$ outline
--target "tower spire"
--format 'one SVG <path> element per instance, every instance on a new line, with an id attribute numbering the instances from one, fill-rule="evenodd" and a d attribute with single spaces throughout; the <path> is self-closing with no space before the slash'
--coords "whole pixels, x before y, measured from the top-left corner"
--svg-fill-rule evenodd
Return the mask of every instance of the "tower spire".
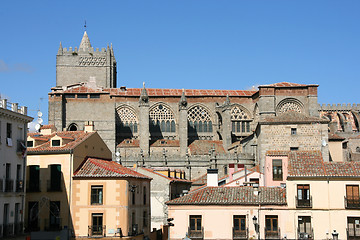
<path id="1" fill-rule="evenodd" d="M 89 49 L 91 48 L 91 44 L 88 36 L 86 30 L 85 31 L 83 37 L 81 41 L 79 49 L 84 49 L 82 50 Z"/>
<path id="2" fill-rule="evenodd" d="M 63 53 L 63 49 L 61 41 L 60 42 L 60 43 L 58 51 L 58 55 L 62 55 Z"/>

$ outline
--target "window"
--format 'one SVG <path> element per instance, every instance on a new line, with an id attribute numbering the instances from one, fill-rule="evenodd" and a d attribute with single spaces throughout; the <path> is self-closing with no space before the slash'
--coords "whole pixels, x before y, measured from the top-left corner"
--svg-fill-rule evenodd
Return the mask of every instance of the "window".
<path id="1" fill-rule="evenodd" d="M 94 205 L 96 204 L 101 205 L 103 204 L 103 187 L 102 185 L 100 186 L 91 186 L 91 204 Z"/>
<path id="2" fill-rule="evenodd" d="M 290 151 L 298 151 L 299 148 L 297 147 L 290 147 Z"/>
<path id="3" fill-rule="evenodd" d="M 23 182 L 21 178 L 21 165 L 19 164 L 17 164 L 16 177 L 16 190 L 17 192 L 21 192 L 23 189 Z"/>
<path id="4" fill-rule="evenodd" d="M 65 98 L 75 98 L 75 94 L 67 94 L 66 93 Z"/>
<path id="5" fill-rule="evenodd" d="M 347 224 L 348 228 L 347 229 L 348 239 L 359 239 L 360 237 L 360 217 L 348 217 L 347 220 Z"/>
<path id="6" fill-rule="evenodd" d="M 52 145 L 53 147 L 58 146 L 60 146 L 60 140 L 52 140 Z"/>
<path id="7" fill-rule="evenodd" d="M 27 147 L 33 147 L 34 145 L 34 141 L 27 141 Z"/>
<path id="8" fill-rule="evenodd" d="M 159 104 L 152 108 L 149 112 L 149 123 L 150 131 L 154 133 L 155 132 L 174 132 L 176 131 L 175 124 L 175 118 L 173 113 L 171 109 L 161 104 Z"/>
<path id="9" fill-rule="evenodd" d="M 298 219 L 298 228 L 299 234 L 298 239 L 307 239 L 312 238 L 312 232 L 311 221 L 311 217 L 309 216 L 299 216 Z"/>
<path id="10" fill-rule="evenodd" d="M 38 202 L 35 202 L 32 201 L 28 202 L 28 227 L 30 231 L 38 231 L 39 229 L 39 223 L 38 219 L 39 211 L 39 206 Z"/>
<path id="11" fill-rule="evenodd" d="M 33 166 L 29 166 L 29 174 L 28 189 L 27 191 L 31 192 L 35 192 L 40 191 L 40 169 L 39 165 L 31 165 Z"/>
<path id="12" fill-rule="evenodd" d="M 190 230 L 193 231 L 200 231 L 202 230 L 201 219 L 202 221 L 202 216 L 200 215 L 190 215 Z"/>
<path id="13" fill-rule="evenodd" d="M 273 180 L 282 181 L 283 179 L 282 164 L 282 160 L 280 159 L 273 159 L 272 162 L 273 176 Z"/>
<path id="14" fill-rule="evenodd" d="M 136 114 L 135 111 L 128 107 L 122 107 L 118 109 L 117 108 L 116 117 L 116 126 L 117 142 L 119 142 L 126 138 L 131 138 L 135 135 L 134 134 L 138 132 L 138 119 Z"/>
<path id="15" fill-rule="evenodd" d="M 246 216 L 244 215 L 234 215 L 233 218 L 233 225 L 234 231 L 246 231 Z"/>
<path id="16" fill-rule="evenodd" d="M 145 194 L 147 194 L 145 185 L 143 188 L 143 204 L 146 205 L 147 203 L 147 195 Z"/>
<path id="17" fill-rule="evenodd" d="M 11 177 L 10 173 L 11 175 L 11 165 L 10 163 L 6 163 L 5 170 L 6 168 L 5 173 L 5 192 L 12 192 L 13 190 L 13 180 L 9 178 Z"/>
<path id="18" fill-rule="evenodd" d="M 278 216 L 271 215 L 267 215 L 266 217 L 265 215 L 265 233 L 266 237 L 271 236 L 278 236 Z"/>
<path id="19" fill-rule="evenodd" d="M 188 129 L 189 133 L 206 132 L 210 133 L 213 131 L 212 128 L 212 123 L 211 118 L 209 113 L 204 107 L 200 106 L 195 106 L 188 110 Z"/>
<path id="20" fill-rule="evenodd" d="M 148 225 L 148 221 L 147 223 L 148 219 L 147 217 L 147 213 L 145 210 L 143 213 L 143 227 L 147 227 Z"/>
<path id="21" fill-rule="evenodd" d="M 103 235 L 103 214 L 101 213 L 93 213 L 92 216 L 92 224 L 91 228 L 92 232 L 92 235 Z"/>
<path id="22" fill-rule="evenodd" d="M 100 98 L 100 94 L 90 94 L 90 98 L 96 99 L 94 98 Z"/>
<path id="23" fill-rule="evenodd" d="M 68 130 L 69 131 L 77 131 L 78 130 L 78 126 L 74 123 L 73 123 L 69 125 Z"/>
<path id="24" fill-rule="evenodd" d="M 135 188 L 132 188 L 131 191 L 132 195 L 131 193 L 132 203 L 134 206 L 135 204 Z"/>
<path id="25" fill-rule="evenodd" d="M 86 98 L 89 96 L 86 94 L 77 94 L 77 98 Z"/>
<path id="26" fill-rule="evenodd" d="M 12 146 L 12 125 L 11 123 L 7 123 L 7 128 L 6 137 L 6 141 L 8 146 Z"/>
<path id="27" fill-rule="evenodd" d="M 297 207 L 311 207 L 310 189 L 310 185 L 306 184 L 298 184 L 297 187 Z"/>
<path id="28" fill-rule="evenodd" d="M 60 224 L 60 201 L 50 201 L 50 211 L 49 222 L 49 226 L 45 226 L 49 228 L 49 230 L 60 230 L 61 225 Z"/>
<path id="29" fill-rule="evenodd" d="M 297 129 L 295 128 L 291 128 L 291 135 L 296 135 L 297 133 Z"/>
<path id="30" fill-rule="evenodd" d="M 346 185 L 346 208 L 360 208 L 359 188 L 359 185 Z"/>
<path id="31" fill-rule="evenodd" d="M 57 164 L 53 164 L 55 165 L 50 165 L 50 182 L 48 182 L 48 191 L 61 191 L 61 165 Z"/>
<path id="32" fill-rule="evenodd" d="M 250 122 L 251 120 L 248 114 L 238 106 L 236 106 L 231 109 L 231 110 L 232 132 L 237 133 L 245 133 L 250 132 Z"/>

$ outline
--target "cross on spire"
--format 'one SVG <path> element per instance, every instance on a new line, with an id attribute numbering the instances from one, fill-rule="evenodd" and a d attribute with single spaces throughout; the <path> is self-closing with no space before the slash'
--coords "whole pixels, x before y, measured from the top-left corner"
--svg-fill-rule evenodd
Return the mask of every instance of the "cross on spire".
<path id="1" fill-rule="evenodd" d="M 86 26 L 87 28 L 86 24 L 86 20 L 85 19 L 85 23 L 84 26 L 86 32 Z"/>

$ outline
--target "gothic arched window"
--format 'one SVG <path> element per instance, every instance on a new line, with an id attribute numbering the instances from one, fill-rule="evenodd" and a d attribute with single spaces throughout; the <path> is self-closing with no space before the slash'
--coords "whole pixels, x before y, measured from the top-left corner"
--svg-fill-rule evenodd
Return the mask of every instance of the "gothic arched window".
<path id="1" fill-rule="evenodd" d="M 117 126 L 118 130 L 120 134 L 132 134 L 137 133 L 138 129 L 138 119 L 136 114 L 131 108 L 127 107 L 122 107 L 117 110 L 117 119 L 118 117 Z"/>
<path id="2" fill-rule="evenodd" d="M 238 106 L 234 106 L 231 110 L 232 131 L 233 132 L 239 133 L 242 132 L 250 132 L 250 125 L 251 119 L 249 115 L 243 110 Z"/>
<path id="3" fill-rule="evenodd" d="M 161 104 L 158 104 L 150 110 L 149 115 L 149 117 L 150 131 L 155 132 L 174 132 L 176 131 L 175 122 L 175 118 L 173 113 L 170 108 Z"/>
<path id="4" fill-rule="evenodd" d="M 189 131 L 192 132 L 212 132 L 212 123 L 209 112 L 203 107 L 201 106 L 195 106 L 188 110 L 188 117 Z"/>
<path id="5" fill-rule="evenodd" d="M 287 112 L 292 112 L 303 113 L 303 104 L 299 101 L 296 99 L 292 98 L 288 98 L 283 100 L 278 104 L 277 109 L 277 111 L 276 109 L 277 114 L 281 114 Z"/>

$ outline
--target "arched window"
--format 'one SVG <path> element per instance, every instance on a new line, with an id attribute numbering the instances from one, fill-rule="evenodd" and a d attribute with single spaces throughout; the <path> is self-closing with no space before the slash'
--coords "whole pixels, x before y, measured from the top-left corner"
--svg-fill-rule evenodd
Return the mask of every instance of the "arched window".
<path id="1" fill-rule="evenodd" d="M 212 123 L 209 112 L 203 107 L 201 106 L 195 106 L 188 110 L 188 116 L 189 132 L 212 132 Z"/>
<path id="2" fill-rule="evenodd" d="M 238 106 L 234 106 L 231 110 L 232 131 L 232 132 L 237 133 L 246 133 L 250 132 L 250 125 L 251 119 L 249 115 L 242 109 Z"/>
<path id="3" fill-rule="evenodd" d="M 158 104 L 150 110 L 149 115 L 149 117 L 150 131 L 155 132 L 174 132 L 176 131 L 175 122 L 175 118 L 173 113 L 170 108 L 164 105 L 160 104 Z"/>
<path id="4" fill-rule="evenodd" d="M 278 104 L 276 112 L 279 114 L 281 114 L 287 112 L 295 112 L 302 113 L 303 111 L 303 106 L 301 102 L 296 99 L 292 98 L 288 98 L 283 100 Z"/>
<path id="5" fill-rule="evenodd" d="M 131 108 L 127 107 L 122 107 L 117 110 L 117 127 L 119 134 L 126 134 L 131 135 L 135 133 L 137 133 L 138 123 L 138 119 L 136 114 Z"/>
<path id="6" fill-rule="evenodd" d="M 73 123 L 69 125 L 68 130 L 69 131 L 78 131 L 78 126 L 74 123 Z"/>

